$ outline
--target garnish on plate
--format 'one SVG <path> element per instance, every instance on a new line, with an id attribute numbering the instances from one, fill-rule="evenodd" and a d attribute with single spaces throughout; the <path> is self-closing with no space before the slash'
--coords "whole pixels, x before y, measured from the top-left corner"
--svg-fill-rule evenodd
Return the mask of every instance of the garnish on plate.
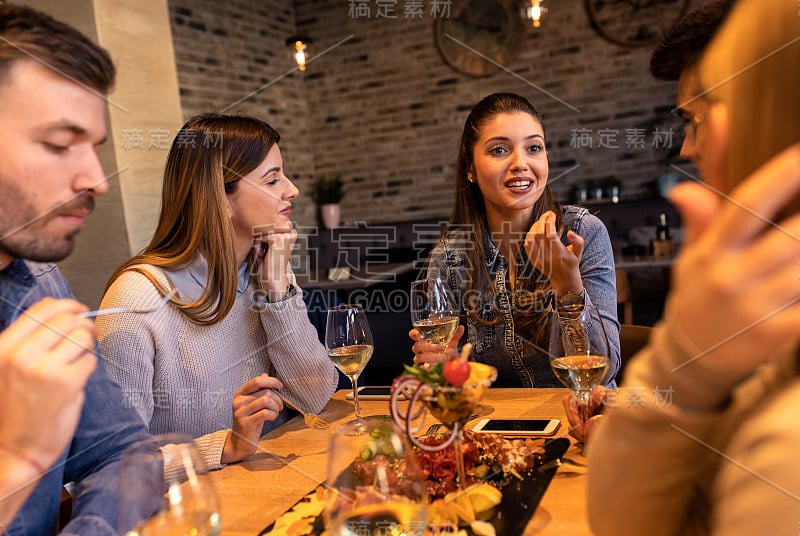
<path id="1" fill-rule="evenodd" d="M 467 361 L 473 345 L 468 343 L 462 346 L 461 355 L 445 363 L 438 363 L 432 366 L 405 365 L 405 373 L 394 381 L 390 398 L 390 413 L 395 424 L 405 431 L 411 441 L 416 447 L 427 450 L 440 450 L 446 448 L 454 441 L 463 422 L 467 418 L 496 376 L 496 369 L 481 363 Z M 435 417 L 452 431 L 445 443 L 434 445 L 424 445 L 415 438 L 422 428 L 426 411 L 430 411 Z M 405 399 L 410 400 L 407 409 L 401 407 L 400 402 Z"/>
<path id="2" fill-rule="evenodd" d="M 472 343 L 466 343 L 462 348 L 460 355 L 443 362 L 421 366 L 404 364 L 405 374 L 399 378 L 410 376 L 416 378 L 421 382 L 432 386 L 451 385 L 457 386 L 462 385 L 469 379 L 471 372 L 471 365 L 469 361 L 469 357 L 472 347 Z"/>

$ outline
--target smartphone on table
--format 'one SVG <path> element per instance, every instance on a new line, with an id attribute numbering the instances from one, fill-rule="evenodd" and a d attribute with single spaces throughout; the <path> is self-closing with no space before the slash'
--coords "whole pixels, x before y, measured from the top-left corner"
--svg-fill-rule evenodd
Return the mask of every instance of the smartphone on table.
<path id="1" fill-rule="evenodd" d="M 481 433 L 494 433 L 511 437 L 524 437 L 531 436 L 544 437 L 554 435 L 560 425 L 560 419 L 482 419 L 471 431 Z"/>
<path id="2" fill-rule="evenodd" d="M 390 400 L 391 386 L 362 386 L 358 388 L 359 400 Z M 346 396 L 346 400 L 353 400 L 353 394 L 351 390 Z"/>

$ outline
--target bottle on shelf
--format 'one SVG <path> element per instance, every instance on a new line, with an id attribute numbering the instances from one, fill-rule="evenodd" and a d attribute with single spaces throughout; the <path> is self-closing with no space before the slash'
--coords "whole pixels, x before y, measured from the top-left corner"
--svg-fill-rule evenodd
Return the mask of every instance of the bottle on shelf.
<path id="1" fill-rule="evenodd" d="M 673 241 L 670 235 L 670 230 L 666 215 L 667 214 L 661 213 L 659 217 L 659 222 L 656 227 L 655 238 L 653 242 L 653 253 L 654 257 L 670 257 L 673 253 Z"/>

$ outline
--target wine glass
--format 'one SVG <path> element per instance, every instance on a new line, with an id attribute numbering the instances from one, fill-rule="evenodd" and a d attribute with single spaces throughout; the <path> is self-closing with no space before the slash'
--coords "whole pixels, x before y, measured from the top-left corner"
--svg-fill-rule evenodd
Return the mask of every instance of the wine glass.
<path id="1" fill-rule="evenodd" d="M 469 417 L 478 406 L 486 391 L 497 377 L 497 370 L 493 367 L 479 362 L 470 362 L 470 376 L 463 385 L 439 385 L 423 384 L 420 388 L 419 398 L 431 414 L 435 417 L 451 431 L 451 435 L 445 442 L 438 445 L 432 446 L 417 442 L 412 438 L 416 445 L 424 450 L 440 450 L 452 443 L 455 450 L 455 457 L 459 488 L 463 490 L 467 488 L 462 446 L 463 442 L 463 427 Z"/>
<path id="2" fill-rule="evenodd" d="M 183 434 L 167 434 L 131 445 L 123 453 L 121 462 L 119 532 L 127 536 L 155 536 L 166 535 L 189 536 L 217 536 L 220 530 L 219 503 L 202 458 L 191 437 Z"/>
<path id="3" fill-rule="evenodd" d="M 551 368 L 558 379 L 566 386 L 571 389 L 577 400 L 579 417 L 583 426 L 588 418 L 589 402 L 592 390 L 605 379 L 609 368 L 609 344 L 597 308 L 590 304 L 579 304 L 561 308 L 551 313 L 551 327 L 549 343 Z M 586 455 L 586 440 L 581 451 Z"/>
<path id="4" fill-rule="evenodd" d="M 343 304 L 328 310 L 326 330 L 326 347 L 329 357 L 337 368 L 351 380 L 356 419 L 352 423 L 351 431 L 358 434 L 359 426 L 363 427 L 357 389 L 357 378 L 373 355 L 373 339 L 364 310 L 359 305 Z"/>
<path id="5" fill-rule="evenodd" d="M 356 436 L 353 423 L 344 424 L 332 434 L 330 439 L 325 514 L 326 527 L 332 536 L 353 536 L 359 534 L 384 534 L 418 536 L 425 532 L 427 517 L 427 496 L 424 478 L 418 462 L 405 436 L 394 427 L 389 417 L 367 417 L 361 424 L 365 433 Z"/>
<path id="6" fill-rule="evenodd" d="M 458 325 L 459 318 L 458 309 L 454 296 L 447 284 L 438 277 L 434 278 L 418 280 L 411 284 L 411 318 L 413 327 L 419 332 L 422 339 L 434 345 L 448 345 Z"/>

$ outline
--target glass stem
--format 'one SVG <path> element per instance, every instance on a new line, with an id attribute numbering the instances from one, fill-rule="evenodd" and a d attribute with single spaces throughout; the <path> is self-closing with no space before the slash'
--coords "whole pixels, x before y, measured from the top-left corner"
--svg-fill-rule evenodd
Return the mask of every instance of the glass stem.
<path id="1" fill-rule="evenodd" d="M 357 381 L 359 375 L 356 373 L 350 377 L 352 385 L 353 392 L 354 398 L 354 408 L 355 412 L 356 420 L 360 422 L 362 420 L 360 410 Z"/>
<path id="2" fill-rule="evenodd" d="M 587 447 L 588 443 L 585 432 L 585 425 L 590 416 L 589 415 L 589 405 L 591 393 L 590 391 L 581 390 L 576 393 L 579 405 L 578 410 L 581 423 L 581 428 L 584 432 L 584 436 L 582 450 L 582 455 L 586 456 L 588 453 Z"/>
<path id="3" fill-rule="evenodd" d="M 462 445 L 463 443 L 463 431 L 460 423 L 455 423 L 452 433 L 455 434 L 453 443 L 458 479 L 458 483 L 459 489 L 463 490 L 466 489 L 466 479 Z"/>
<path id="4" fill-rule="evenodd" d="M 581 422 L 582 427 L 584 426 L 589 417 L 588 413 L 589 409 L 589 393 L 585 391 L 581 391 L 578 395 L 579 408 L 579 415 Z"/>

